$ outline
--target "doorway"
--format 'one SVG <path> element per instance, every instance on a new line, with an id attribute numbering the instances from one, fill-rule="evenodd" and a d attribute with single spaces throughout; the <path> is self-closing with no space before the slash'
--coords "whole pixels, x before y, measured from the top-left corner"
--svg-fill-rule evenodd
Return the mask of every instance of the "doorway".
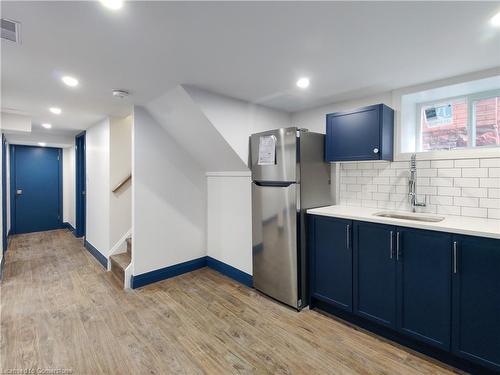
<path id="1" fill-rule="evenodd" d="M 7 164 L 6 160 L 7 152 L 7 142 L 6 138 L 4 134 L 2 134 L 2 233 L 3 247 L 2 251 L 4 252 L 7 250 L 8 246 L 7 220 L 7 188 L 6 177 L 7 179 L 6 172 Z"/>
<path id="2" fill-rule="evenodd" d="M 15 234 L 27 233 L 57 229 L 62 227 L 62 149 L 58 148 L 30 146 L 10 145 L 11 181 L 11 231 Z"/>
<path id="3" fill-rule="evenodd" d="M 76 180 L 76 186 L 75 190 L 76 194 L 75 200 L 76 204 L 76 220 L 75 237 L 82 237 L 86 235 L 86 176 L 85 143 L 86 143 L 85 132 L 82 132 L 75 137 Z"/>

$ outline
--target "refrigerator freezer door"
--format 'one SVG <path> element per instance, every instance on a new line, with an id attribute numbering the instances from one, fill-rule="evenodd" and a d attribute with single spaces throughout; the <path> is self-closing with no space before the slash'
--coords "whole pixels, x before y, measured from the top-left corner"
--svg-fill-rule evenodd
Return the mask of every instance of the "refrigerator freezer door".
<path id="1" fill-rule="evenodd" d="M 253 183 L 252 188 L 253 228 L 253 282 L 255 288 L 276 299 L 297 309 L 298 296 L 297 261 L 297 185 L 293 183 L 285 187 L 271 186 L 263 186 Z"/>
<path id="2" fill-rule="evenodd" d="M 251 159 L 252 181 L 285 181 L 294 182 L 298 179 L 296 178 L 297 160 L 297 142 L 296 140 L 297 128 L 294 127 L 290 128 L 283 128 L 251 135 Z M 275 147 L 275 163 L 270 165 L 267 162 L 263 165 L 259 163 L 259 152 L 268 151 L 268 149 L 264 150 L 261 149 L 263 144 L 270 144 L 266 141 L 273 136 Z"/>

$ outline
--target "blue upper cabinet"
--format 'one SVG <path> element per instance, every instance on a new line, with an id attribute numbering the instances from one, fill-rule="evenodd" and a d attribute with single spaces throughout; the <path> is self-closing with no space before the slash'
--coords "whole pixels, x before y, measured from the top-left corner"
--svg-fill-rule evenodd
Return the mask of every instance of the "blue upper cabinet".
<path id="1" fill-rule="evenodd" d="M 393 142 L 394 120 L 394 111 L 390 108 L 383 104 L 378 104 L 349 111 L 327 114 L 326 119 L 325 156 L 327 162 L 346 161 L 379 160 L 393 161 Z"/>

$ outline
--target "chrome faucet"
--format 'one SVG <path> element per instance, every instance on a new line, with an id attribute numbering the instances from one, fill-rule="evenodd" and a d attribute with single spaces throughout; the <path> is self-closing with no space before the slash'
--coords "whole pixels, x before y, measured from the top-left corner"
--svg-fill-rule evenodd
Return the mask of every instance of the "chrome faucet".
<path id="1" fill-rule="evenodd" d="M 427 198 L 425 195 L 425 202 L 418 202 L 417 195 L 417 189 L 416 185 L 417 183 L 416 178 L 417 180 L 416 158 L 416 154 L 412 154 L 410 164 L 409 190 L 408 196 L 411 206 L 413 212 L 415 212 L 417 207 L 425 207 Z"/>

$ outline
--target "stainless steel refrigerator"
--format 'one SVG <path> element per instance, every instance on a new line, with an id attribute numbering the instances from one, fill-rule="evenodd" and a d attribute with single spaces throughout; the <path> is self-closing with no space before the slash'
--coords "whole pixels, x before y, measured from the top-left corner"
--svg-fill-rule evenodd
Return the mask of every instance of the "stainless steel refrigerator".
<path id="1" fill-rule="evenodd" d="M 299 310 L 306 306 L 308 301 L 306 229 L 305 214 L 306 209 L 333 204 L 333 197 L 330 178 L 330 165 L 324 161 L 324 135 L 292 127 L 253 134 L 250 139 L 250 162 L 252 173 L 253 277 L 254 287 L 265 294 Z"/>

